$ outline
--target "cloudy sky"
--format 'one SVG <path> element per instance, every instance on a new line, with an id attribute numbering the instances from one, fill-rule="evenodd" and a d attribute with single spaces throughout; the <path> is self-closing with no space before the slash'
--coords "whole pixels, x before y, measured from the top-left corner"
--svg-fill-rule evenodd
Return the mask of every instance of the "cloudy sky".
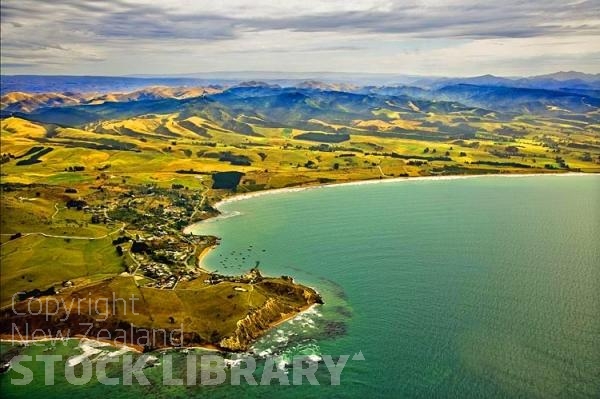
<path id="1" fill-rule="evenodd" d="M 531 75 L 567 70 L 600 73 L 600 0 L 485 1 L 451 0 L 439 1 L 353 0 L 111 0 L 2 0 L 1 5 L 1 74 L 80 74 L 103 75 L 152 74 L 179 74 L 214 71 L 336 71 L 458 76 L 487 74 L 510 75 Z"/>

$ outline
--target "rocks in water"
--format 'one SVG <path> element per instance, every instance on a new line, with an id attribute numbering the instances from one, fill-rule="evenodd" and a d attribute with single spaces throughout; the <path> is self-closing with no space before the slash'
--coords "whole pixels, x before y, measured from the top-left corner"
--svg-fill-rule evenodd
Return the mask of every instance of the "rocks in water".
<path id="1" fill-rule="evenodd" d="M 339 337 L 347 334 L 347 325 L 345 322 L 341 321 L 327 320 L 329 321 L 324 321 L 321 331 L 323 338 L 328 338 L 330 339 Z"/>
<path id="2" fill-rule="evenodd" d="M 337 313 L 345 317 L 350 318 L 352 315 L 351 310 L 343 306 L 336 306 L 333 310 Z"/>

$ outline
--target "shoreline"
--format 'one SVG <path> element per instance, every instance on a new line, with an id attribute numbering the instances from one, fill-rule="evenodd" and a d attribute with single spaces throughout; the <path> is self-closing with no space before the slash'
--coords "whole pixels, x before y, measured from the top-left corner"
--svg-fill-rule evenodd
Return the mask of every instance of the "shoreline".
<path id="1" fill-rule="evenodd" d="M 143 350 L 137 345 L 128 344 L 120 342 L 99 339 L 76 335 L 71 337 L 63 337 L 59 338 L 55 337 L 44 337 L 36 339 L 21 339 L 7 338 L 4 334 L 0 336 L 0 343 L 21 344 L 25 346 L 34 345 L 45 342 L 66 342 L 72 340 L 83 342 L 89 341 L 99 345 L 97 346 L 108 346 L 119 349 L 126 349 L 129 351 L 142 354 Z M 55 347 L 55 344 L 51 345 Z"/>
<path id="2" fill-rule="evenodd" d="M 210 253 L 210 251 L 217 247 L 217 245 L 216 244 L 204 248 L 202 251 L 198 256 L 196 260 L 196 266 L 203 271 L 210 274 L 214 271 L 207 269 L 203 263 L 204 258 Z"/>
<path id="3" fill-rule="evenodd" d="M 0 334 L 0 343 L 5 343 L 13 346 L 17 345 L 28 346 L 32 345 L 37 346 L 41 343 L 46 343 L 51 342 L 53 347 L 60 343 L 64 345 L 68 341 L 78 341 L 78 347 L 83 343 L 90 342 L 97 346 L 109 346 L 118 350 L 126 349 L 127 351 L 139 354 L 144 354 L 143 348 L 138 345 L 100 339 L 77 335 L 70 337 L 41 337 L 37 339 L 15 339 L 10 335 Z M 166 351 L 199 350 L 211 352 L 236 353 L 237 352 L 218 347 L 214 345 L 196 345 L 194 346 L 182 346 L 178 347 L 174 346 L 157 348 L 149 353 L 158 353 L 162 351 Z M 270 330 L 311 310 L 319 304 L 313 303 L 304 306 L 297 312 L 287 314 L 279 320 L 272 322 L 265 328 L 261 332 L 259 339 Z M 250 351 L 245 352 L 250 354 Z"/>
<path id="4" fill-rule="evenodd" d="M 36 346 L 40 343 L 49 342 L 64 342 L 72 340 L 78 341 L 80 343 L 88 341 L 98 344 L 98 346 L 109 346 L 116 349 L 126 349 L 131 352 L 142 354 L 145 352 L 138 345 L 92 338 L 80 336 L 57 338 L 46 337 L 37 339 L 16 339 L 0 336 L 0 343 L 7 343 L 13 345 L 20 344 L 24 346 L 32 345 Z M 186 346 L 178 347 L 174 346 L 158 348 L 148 353 L 155 353 L 167 350 L 173 350 L 196 349 L 213 352 L 228 352 L 213 345 L 201 346 L 200 344 L 195 346 Z M 56 344 L 52 344 L 54 347 Z"/>
<path id="5" fill-rule="evenodd" d="M 486 177 L 501 178 L 518 178 L 548 176 L 559 177 L 588 176 L 596 176 L 600 173 L 569 172 L 560 173 L 552 172 L 548 173 L 524 173 L 512 174 L 508 173 L 461 175 L 428 176 L 408 177 L 399 177 L 383 179 L 376 179 L 360 180 L 334 183 L 310 184 L 293 187 L 270 189 L 246 193 L 234 193 L 221 199 L 214 204 L 214 208 L 218 210 L 219 214 L 210 218 L 190 224 L 182 229 L 183 234 L 194 234 L 193 229 L 200 227 L 203 222 L 220 220 L 218 218 L 231 217 L 222 212 L 221 206 L 235 202 L 263 196 L 298 192 L 312 190 L 345 186 L 354 186 L 363 185 L 408 182 L 418 181 L 422 182 L 466 179 Z M 197 259 L 197 267 L 208 273 L 214 273 L 204 262 L 209 253 L 219 245 L 213 245 L 204 249 Z M 304 308 L 295 315 L 291 315 L 279 321 L 274 323 L 265 329 L 263 333 L 289 320 L 313 307 L 315 303 Z M 309 287 L 316 291 L 319 292 L 313 287 Z"/>
<path id="6" fill-rule="evenodd" d="M 263 190 L 254 192 L 244 193 L 237 193 L 219 200 L 214 206 L 217 210 L 221 206 L 229 203 L 262 196 L 269 195 L 295 192 L 343 186 L 353 186 L 377 184 L 393 183 L 417 181 L 434 181 L 455 180 L 477 178 L 487 177 L 500 178 L 507 178 L 514 177 L 518 178 L 529 177 L 552 176 L 557 177 L 588 176 L 600 175 L 600 173 L 570 172 L 559 173 L 553 172 L 547 173 L 514 173 L 516 174 L 507 173 L 460 175 L 427 176 L 407 177 L 398 177 L 379 179 L 372 179 L 327 183 L 302 185 L 295 187 L 289 187 Z M 203 222 L 203 220 L 186 227 L 187 228 Z M 209 218 L 208 220 L 215 218 Z"/>
<path id="7" fill-rule="evenodd" d="M 514 173 L 516 174 L 507 173 L 460 175 L 428 176 L 406 177 L 397 177 L 381 179 L 371 179 L 328 183 L 300 185 L 295 187 L 289 187 L 269 189 L 252 192 L 240 193 L 233 193 L 219 200 L 213 205 L 215 209 L 219 210 L 220 214 L 191 224 L 182 229 L 183 234 L 193 234 L 193 229 L 208 221 L 214 221 L 224 217 L 228 217 L 227 214 L 222 213 L 220 207 L 227 204 L 248 199 L 270 195 L 281 194 L 344 186 L 353 186 L 379 184 L 419 181 L 437 181 L 467 179 L 487 177 L 500 178 L 508 178 L 513 177 L 517 178 L 546 176 L 561 177 L 584 176 L 595 176 L 600 175 L 600 173 L 570 172 L 559 173 L 553 172 L 546 173 Z M 204 251 L 198 259 L 205 258 L 208 252 L 216 246 L 213 246 Z"/>
<path id="8" fill-rule="evenodd" d="M 508 178 L 541 177 L 545 176 L 562 177 L 585 176 L 598 176 L 600 173 L 570 172 L 555 172 L 541 173 L 537 172 L 535 173 L 506 173 L 459 175 L 427 176 L 407 177 L 398 177 L 379 179 L 373 179 L 349 181 L 331 183 L 311 184 L 301 185 L 294 187 L 289 187 L 269 189 L 252 192 L 240 193 L 233 193 L 221 199 L 212 206 L 219 211 L 218 215 L 190 224 L 182 229 L 183 234 L 195 234 L 194 229 L 199 227 L 204 223 L 208 221 L 214 221 L 232 216 L 222 212 L 221 206 L 231 203 L 264 196 L 298 192 L 310 190 L 332 188 L 344 186 L 352 186 L 407 182 L 419 181 L 423 182 L 428 181 L 437 181 L 467 179 L 487 177 L 498 178 Z M 197 266 L 201 269 L 209 273 L 214 273 L 203 261 L 208 255 L 218 245 L 214 245 L 204 249 L 197 261 Z"/>
<path id="9" fill-rule="evenodd" d="M 318 305 L 317 303 L 312 303 L 314 304 L 307 305 L 305 306 L 298 312 L 285 317 L 278 321 L 273 322 L 265 329 L 265 333 L 270 330 L 288 321 L 293 319 L 306 312 L 307 312 Z"/>
<path id="10" fill-rule="evenodd" d="M 596 176 L 600 173 L 568 172 L 559 173 L 553 172 L 547 173 L 517 173 L 513 174 L 507 173 L 463 175 L 427 176 L 409 177 L 398 177 L 382 179 L 375 179 L 348 181 L 343 182 L 301 185 L 296 187 L 289 187 L 263 190 L 254 192 L 240 193 L 232 193 L 226 196 L 215 203 L 213 207 L 219 211 L 218 215 L 199 221 L 187 226 L 183 230 L 184 234 L 194 234 L 194 230 L 200 227 L 203 222 L 209 221 L 216 221 L 220 219 L 236 216 L 239 212 L 235 211 L 224 213 L 221 206 L 231 203 L 263 196 L 290 193 L 343 186 L 354 186 L 376 184 L 391 184 L 403 182 L 421 182 L 455 180 L 487 177 L 496 178 L 513 178 L 542 177 L 546 176 L 559 177 Z M 317 304 L 312 304 L 304 307 L 297 313 L 288 315 L 277 321 L 269 324 L 263 331 L 261 335 L 278 326 L 313 308 Z M 208 254 L 219 245 L 214 245 L 204 249 L 198 258 L 197 263 L 198 267 L 208 272 L 212 273 L 211 269 L 203 262 Z"/>

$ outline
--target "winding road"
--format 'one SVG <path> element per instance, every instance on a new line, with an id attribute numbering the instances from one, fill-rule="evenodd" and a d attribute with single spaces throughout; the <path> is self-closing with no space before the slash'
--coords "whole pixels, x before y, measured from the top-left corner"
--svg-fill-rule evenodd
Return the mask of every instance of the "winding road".
<path id="1" fill-rule="evenodd" d="M 97 240 L 106 238 L 118 232 L 124 231 L 126 225 L 127 224 L 123 222 L 121 227 L 113 231 L 101 236 L 93 237 L 74 236 L 64 235 L 55 235 L 42 232 L 36 232 L 24 233 L 16 239 L 20 238 L 33 235 L 40 235 L 47 238 L 60 238 L 65 239 L 88 240 Z M 7 236 L 11 236 L 15 234 L 3 233 L 0 235 Z M 14 241 L 17 239 L 1 244 L 4 245 L 9 242 Z"/>

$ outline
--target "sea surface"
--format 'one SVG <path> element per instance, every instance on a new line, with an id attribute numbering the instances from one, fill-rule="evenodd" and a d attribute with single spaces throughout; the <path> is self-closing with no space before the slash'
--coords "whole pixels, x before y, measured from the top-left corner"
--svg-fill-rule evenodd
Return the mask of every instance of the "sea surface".
<path id="1" fill-rule="evenodd" d="M 229 274 L 244 272 L 259 262 L 259 269 L 266 275 L 287 275 L 322 292 L 325 303 L 274 329 L 253 346 L 255 356 L 276 355 L 277 366 L 291 374 L 287 366 L 295 354 L 309 355 L 316 361 L 326 356 L 350 355 L 338 386 L 331 386 L 327 367 L 321 362 L 316 376 L 321 386 L 279 386 L 275 379 L 272 386 L 265 386 L 165 387 L 160 385 L 161 365 L 147 369 L 154 386 L 106 387 L 98 383 L 76 387 L 64 383 L 57 372 L 58 386 L 45 387 L 37 372 L 33 383 L 25 387 L 9 386 L 8 375 L 0 376 L 3 394 L 12 397 L 65 397 L 69 395 L 128 397 L 245 397 L 308 398 L 331 397 L 374 398 L 600 398 L 600 176 L 487 177 L 443 180 L 428 179 L 360 185 L 344 185 L 293 192 L 283 192 L 224 203 L 220 207 L 225 216 L 196 225 L 195 232 L 222 236 L 222 243 L 203 260 L 207 268 Z M 81 353 L 81 344 L 70 340 L 70 346 L 52 350 L 57 353 Z M 174 351 L 178 366 L 183 367 L 183 354 Z M 46 351 L 43 347 L 25 349 L 30 354 Z"/>

